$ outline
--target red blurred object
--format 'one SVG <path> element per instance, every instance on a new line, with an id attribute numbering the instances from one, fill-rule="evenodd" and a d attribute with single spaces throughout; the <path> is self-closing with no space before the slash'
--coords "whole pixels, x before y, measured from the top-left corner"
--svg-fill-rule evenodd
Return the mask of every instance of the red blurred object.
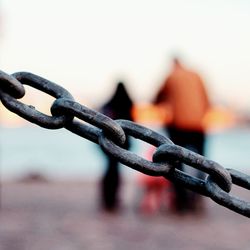
<path id="1" fill-rule="evenodd" d="M 163 177 L 158 177 L 145 175 L 140 173 L 137 178 L 138 184 L 141 190 L 142 190 L 142 194 L 139 201 L 139 211 L 143 213 L 154 213 L 158 212 L 163 209 L 167 209 L 172 206 L 173 202 L 173 192 L 171 192 L 172 188 L 172 183 L 167 180 Z M 151 147 L 146 154 L 146 158 L 151 161 L 153 153 L 155 149 L 154 147 Z"/>

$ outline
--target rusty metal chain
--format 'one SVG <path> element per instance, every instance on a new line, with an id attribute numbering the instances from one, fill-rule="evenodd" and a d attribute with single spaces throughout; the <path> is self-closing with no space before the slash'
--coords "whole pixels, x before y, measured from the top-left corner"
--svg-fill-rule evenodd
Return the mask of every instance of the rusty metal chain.
<path id="1" fill-rule="evenodd" d="M 111 155 L 124 165 L 148 175 L 155 176 L 162 176 L 171 181 L 200 194 L 209 197 L 217 203 L 247 217 L 250 217 L 250 202 L 245 201 L 230 194 L 231 189 L 233 184 L 250 190 L 250 176 L 232 169 L 226 169 L 217 163 L 189 150 L 174 144 L 173 142 L 166 137 L 150 129 L 136 123 L 125 120 L 114 120 L 98 112 L 88 108 L 75 101 L 71 94 L 64 88 L 52 82 L 34 74 L 26 72 L 20 72 L 10 75 L 0 70 L 0 98 L 2 103 L 6 108 L 27 120 L 40 126 L 49 129 L 55 129 L 64 128 L 78 135 L 99 145 L 105 153 Z M 17 100 L 25 96 L 25 90 L 24 85 L 28 85 L 56 98 L 51 107 L 51 116 L 46 115 L 36 110 L 33 106 L 25 104 Z M 128 136 L 131 136 L 155 146 L 156 148 L 152 161 L 147 160 L 126 149 L 123 146 Z M 176 168 L 177 163 L 183 163 L 206 173 L 206 179 L 199 179 Z"/>

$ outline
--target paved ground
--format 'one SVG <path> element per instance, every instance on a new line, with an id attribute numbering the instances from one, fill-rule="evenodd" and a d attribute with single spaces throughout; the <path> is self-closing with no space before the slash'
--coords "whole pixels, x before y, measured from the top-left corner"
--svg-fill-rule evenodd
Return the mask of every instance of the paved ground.
<path id="1" fill-rule="evenodd" d="M 121 213 L 114 215 L 107 215 L 97 210 L 97 192 L 95 184 L 78 183 L 70 184 L 61 183 L 43 184 L 12 184 L 3 184 L 2 195 L 2 205 L 0 217 L 0 250 L 70 250 L 77 249 L 128 250 L 137 249 L 150 250 L 154 249 L 189 250 L 203 249 L 207 250 L 218 249 L 224 250 L 239 249 L 250 249 L 250 220 L 221 207 L 212 201 L 206 198 L 207 213 L 203 216 L 197 217 L 193 215 L 179 216 L 174 216 L 168 213 L 164 214 L 156 214 L 148 216 L 142 215 L 135 212 L 133 203 L 134 195 L 134 187 L 130 184 L 124 185 L 124 207 Z M 239 194 L 250 199 L 250 194 L 240 189 Z"/>

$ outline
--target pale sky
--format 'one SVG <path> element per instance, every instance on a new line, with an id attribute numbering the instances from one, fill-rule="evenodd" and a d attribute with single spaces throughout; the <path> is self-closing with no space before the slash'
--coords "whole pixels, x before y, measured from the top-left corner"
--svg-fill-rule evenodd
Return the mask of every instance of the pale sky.
<path id="1" fill-rule="evenodd" d="M 162 0 L 51 0 L 1 0 L 1 7 L 2 25 L 0 47 L 1 54 L 0 61 L 1 69 L 9 73 L 26 70 L 35 73 L 53 81 L 65 87 L 73 94 L 81 98 L 82 104 L 99 105 L 108 97 L 117 80 L 124 80 L 133 98 L 137 101 L 150 101 L 169 70 L 171 56 L 175 53 L 182 55 L 185 62 L 191 67 L 198 70 L 204 78 L 213 100 L 217 100 L 250 110 L 250 0 L 211 0 L 207 1 L 195 0 L 172 1 Z"/>

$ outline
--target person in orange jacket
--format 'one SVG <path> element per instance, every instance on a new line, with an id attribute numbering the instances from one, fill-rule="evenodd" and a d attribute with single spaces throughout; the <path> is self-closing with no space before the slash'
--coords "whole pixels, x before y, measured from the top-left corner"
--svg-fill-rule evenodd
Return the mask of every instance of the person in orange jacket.
<path id="1" fill-rule="evenodd" d="M 176 144 L 185 147 L 202 155 L 204 155 L 205 132 L 202 123 L 204 116 L 210 107 L 210 103 L 206 89 L 203 81 L 199 75 L 183 66 L 183 65 L 178 58 L 173 58 L 173 68 L 169 75 L 166 79 L 158 92 L 154 101 L 155 104 L 168 105 L 172 111 L 172 120 L 170 124 L 166 124 L 165 128 L 171 140 Z M 178 184 L 174 184 L 175 190 L 175 206 L 176 210 L 182 212 L 182 211 L 198 209 L 202 205 L 201 196 L 195 194 L 185 189 Z M 181 170 L 189 172 L 192 169 L 180 164 L 178 167 Z M 192 174 L 195 171 L 196 177 L 204 178 L 199 170 L 192 170 Z"/>

